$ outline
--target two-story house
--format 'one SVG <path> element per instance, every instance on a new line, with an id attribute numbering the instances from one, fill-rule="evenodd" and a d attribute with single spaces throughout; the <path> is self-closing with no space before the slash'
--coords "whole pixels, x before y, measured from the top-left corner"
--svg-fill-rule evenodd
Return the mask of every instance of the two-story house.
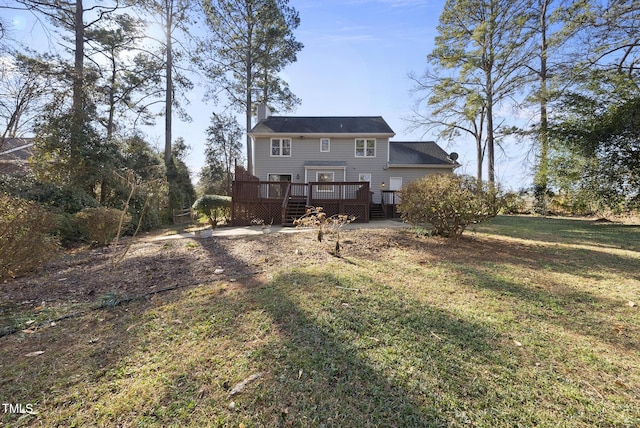
<path id="1" fill-rule="evenodd" d="M 322 206 L 328 214 L 354 214 L 362 222 L 367 222 L 372 217 L 391 217 L 399 200 L 396 193 L 403 185 L 427 174 L 450 173 L 458 166 L 455 154 L 449 155 L 434 142 L 390 142 L 395 133 L 381 116 L 335 117 L 315 117 L 269 116 L 267 108 L 259 107 L 259 121 L 248 134 L 252 138 L 254 159 L 251 181 L 235 178 L 233 216 L 235 224 L 248 224 L 251 220 L 260 219 L 267 223 L 291 223 L 293 218 L 304 213 L 304 206 Z"/>

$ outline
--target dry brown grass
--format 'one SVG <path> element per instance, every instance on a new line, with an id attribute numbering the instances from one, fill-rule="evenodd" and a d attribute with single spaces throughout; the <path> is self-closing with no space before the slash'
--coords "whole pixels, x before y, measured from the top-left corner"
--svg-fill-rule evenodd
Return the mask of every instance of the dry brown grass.
<path id="1" fill-rule="evenodd" d="M 399 426 L 632 426 L 640 424 L 640 313 L 638 309 L 640 248 L 629 237 L 639 234 L 638 228 L 564 220 L 502 218 L 455 242 L 417 236 L 410 231 L 364 230 L 342 232 L 343 258 L 331 256 L 332 241 L 318 245 L 315 233 L 279 234 L 230 239 L 137 241 L 119 269 L 109 271 L 107 257 L 93 250 L 66 257 L 38 276 L 2 285 L 3 312 L 8 300 L 13 305 L 10 316 L 25 330 L 0 339 L 0 402 L 32 403 L 38 415 L 2 415 L 2 421 L 13 425 L 116 426 Z M 90 310 L 109 289 L 124 297 L 147 295 L 111 308 Z M 26 325 L 24 321 L 78 310 L 87 311 L 77 317 L 51 324 Z M 35 308 L 52 283 L 57 290 L 43 308 Z M 229 396 L 233 386 L 257 374 L 238 395 Z M 32 351 L 45 351 L 41 355 L 26 357 Z M 171 286 L 171 291 L 152 293 Z"/>

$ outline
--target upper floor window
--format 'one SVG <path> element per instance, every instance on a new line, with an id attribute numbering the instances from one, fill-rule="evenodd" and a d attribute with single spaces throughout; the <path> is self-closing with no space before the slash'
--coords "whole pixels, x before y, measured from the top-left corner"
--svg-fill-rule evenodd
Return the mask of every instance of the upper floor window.
<path id="1" fill-rule="evenodd" d="M 271 156 L 283 156 L 287 157 L 291 156 L 291 138 L 272 138 L 271 141 Z"/>
<path id="2" fill-rule="evenodd" d="M 355 139 L 355 157 L 376 157 L 376 139 Z"/>
<path id="3" fill-rule="evenodd" d="M 330 152 L 330 139 L 328 138 L 321 138 L 320 141 L 320 152 Z"/>

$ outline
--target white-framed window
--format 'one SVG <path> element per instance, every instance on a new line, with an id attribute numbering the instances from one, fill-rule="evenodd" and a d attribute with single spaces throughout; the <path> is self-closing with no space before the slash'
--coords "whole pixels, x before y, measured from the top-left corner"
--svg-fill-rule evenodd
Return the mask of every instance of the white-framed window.
<path id="1" fill-rule="evenodd" d="M 370 173 L 359 173 L 359 176 L 358 181 L 361 182 L 367 182 L 371 183 L 372 181 L 372 174 Z"/>
<path id="2" fill-rule="evenodd" d="M 271 138 L 271 157 L 291 157 L 291 138 Z"/>
<path id="3" fill-rule="evenodd" d="M 320 171 L 316 173 L 316 182 L 334 182 L 335 174 L 334 172 L 324 172 Z M 329 185 L 319 185 L 317 189 L 318 192 L 333 192 L 333 187 L 335 186 Z"/>
<path id="4" fill-rule="evenodd" d="M 321 138 L 320 141 L 320 152 L 330 152 L 330 139 L 328 138 Z"/>
<path id="5" fill-rule="evenodd" d="M 359 138 L 355 140 L 355 157 L 376 157 L 376 139 L 367 139 Z"/>

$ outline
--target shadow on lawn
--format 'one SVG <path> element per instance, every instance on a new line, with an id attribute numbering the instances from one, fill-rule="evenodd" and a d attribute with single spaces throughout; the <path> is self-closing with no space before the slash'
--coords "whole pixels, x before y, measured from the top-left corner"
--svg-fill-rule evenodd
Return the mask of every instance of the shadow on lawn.
<path id="1" fill-rule="evenodd" d="M 227 272 L 222 276 L 211 276 L 211 283 L 197 287 L 203 277 L 190 272 L 198 268 L 198 262 L 185 260 L 178 275 L 171 276 L 158 265 L 156 276 L 184 288 L 132 301 L 110 309 L 103 309 L 38 332 L 33 336 L 4 338 L 1 347 L 3 401 L 33 403 L 38 415 L 25 418 L 22 423 L 44 423 L 48 425 L 136 425 L 228 426 L 243 423 L 271 426 L 447 426 L 453 416 L 444 411 L 458 395 L 456 390 L 474 376 L 461 366 L 466 357 L 480 358 L 490 351 L 491 332 L 391 292 L 362 296 L 345 306 L 349 296 L 341 296 L 334 286 L 339 280 L 331 275 L 282 274 L 265 283 L 255 279 L 251 267 L 212 241 L 197 241 L 200 261 L 203 255 L 211 266 L 223 266 Z M 147 274 L 143 258 L 129 257 L 120 267 L 123 278 Z M 228 398 L 229 388 L 257 371 L 265 375 L 236 397 Z M 8 360 L 9 352 L 21 355 L 36 348 L 46 351 L 34 359 Z M 318 293 L 313 309 L 302 306 L 308 294 Z M 3 415 L 2 422 L 16 423 L 18 415 Z M 223 276 L 240 278 L 230 286 Z M 368 277 L 372 289 L 383 288 Z M 470 392 L 482 394 L 487 388 L 479 387 Z M 228 407 L 232 399 L 237 407 Z M 448 353 L 465 357 L 448 357 Z M 303 290 L 295 284 L 306 284 Z"/>
<path id="2" fill-rule="evenodd" d="M 465 369 L 469 360 L 488 361 L 494 334 L 481 326 L 454 318 L 451 314 L 419 303 L 370 280 L 362 293 L 336 291 L 335 284 L 340 283 L 338 278 L 330 274 L 320 275 L 293 272 L 280 275 L 254 291 L 256 302 L 270 313 L 284 337 L 282 342 L 264 349 L 262 357 L 274 376 L 274 383 L 267 387 L 270 391 L 268 401 L 288 403 L 293 415 L 299 416 L 297 423 L 325 424 L 331 426 L 447 426 L 453 416 L 443 410 L 466 394 L 483 395 L 488 389 L 471 380 L 477 375 Z"/>
<path id="3" fill-rule="evenodd" d="M 420 250 L 435 256 L 439 262 L 447 264 L 447 269 L 459 273 L 462 283 L 468 286 L 487 289 L 512 297 L 514 307 L 521 307 L 523 302 L 532 305 L 528 312 L 544 321 L 557 324 L 573 332 L 594 337 L 602 341 L 627 350 L 637 351 L 637 339 L 640 334 L 640 329 L 634 319 L 624 313 L 638 313 L 628 306 L 628 299 L 611 297 L 606 290 L 596 289 L 597 281 L 606 282 L 611 274 L 640 282 L 640 275 L 637 268 L 639 259 L 615 254 L 581 248 L 559 247 L 548 244 L 537 245 L 533 240 L 532 245 L 510 242 L 506 245 L 502 242 L 489 239 L 474 240 L 467 237 L 461 238 L 459 242 L 450 242 L 442 244 L 422 238 L 405 236 L 402 241 L 405 248 Z M 554 273 L 574 275 L 577 286 L 566 283 L 567 278 L 559 277 Z M 632 299 L 633 291 L 621 289 L 617 293 L 627 293 Z M 533 280 L 525 278 L 527 272 L 531 272 Z M 544 282 L 538 285 L 535 278 L 539 278 Z"/>
<path id="4" fill-rule="evenodd" d="M 513 300 L 514 307 L 523 307 L 531 305 L 526 312 L 530 318 L 543 322 L 556 324 L 568 330 L 578 334 L 592 336 L 605 343 L 630 351 L 638 352 L 638 337 L 640 337 L 640 330 L 635 322 L 629 316 L 624 316 L 623 312 L 634 309 L 626 306 L 626 302 L 618 300 L 597 296 L 592 293 L 578 290 L 573 287 L 562 284 L 555 284 L 554 288 L 558 291 L 553 291 L 528 283 L 506 280 L 494 273 L 479 268 L 465 267 L 464 271 L 465 283 L 477 287 L 492 290 L 500 294 L 510 296 Z"/>
<path id="5" fill-rule="evenodd" d="M 268 282 L 259 282 L 247 267 L 234 287 L 211 294 L 205 301 L 194 300 L 184 291 L 178 315 L 185 323 L 173 327 L 183 338 L 188 335 L 198 342 L 211 344 L 208 351 L 213 353 L 225 342 L 227 347 L 220 356 L 208 355 L 194 343 L 190 352 L 180 356 L 176 349 L 167 364 L 182 360 L 182 367 L 171 376 L 164 375 L 166 391 L 156 402 L 166 404 L 167 409 L 152 410 L 146 422 L 169 423 L 175 417 L 184 419 L 180 412 L 192 405 L 202 409 L 221 425 L 244 422 L 269 426 L 447 426 L 458 417 L 451 412 L 460 399 L 483 398 L 492 391 L 469 367 L 469 362 L 495 364 L 494 347 L 495 333 L 483 326 L 459 319 L 445 311 L 422 304 L 368 277 L 362 279 L 365 292 L 356 294 L 335 288 L 341 279 L 330 273 L 310 274 L 295 270 L 278 274 Z M 212 259 L 226 260 L 225 266 L 241 267 L 244 263 L 228 254 L 223 246 L 204 245 Z M 264 373 L 261 378 L 236 397 L 230 398 L 226 389 L 254 373 Z M 230 410 L 228 406 L 233 399 L 236 408 Z M 219 361 L 232 355 L 233 361 Z"/>
<path id="6" fill-rule="evenodd" d="M 495 352 L 496 333 L 485 326 L 460 319 L 446 311 L 423 304 L 367 276 L 361 278 L 363 293 L 355 293 L 335 287 L 342 280 L 331 273 L 322 271 L 312 274 L 295 269 L 263 282 L 251 277 L 237 281 L 239 288 L 211 295 L 203 306 L 208 309 L 189 317 L 189 332 L 215 345 L 228 340 L 237 361 L 216 375 L 211 408 L 224 423 L 248 421 L 269 426 L 448 426 L 453 421 L 464 423 L 464 417 L 453 413 L 462 400 L 484 400 L 494 392 L 475 372 L 479 364 L 491 370 L 496 364 L 505 369 Z M 235 399 L 236 408 L 232 412 L 226 407 L 230 400 L 220 386 L 230 386 L 256 372 L 263 372 L 264 376 Z M 197 392 L 202 380 L 191 375 L 168 381 L 172 384 L 184 383 L 179 389 Z M 212 361 L 204 358 L 192 368 L 207 371 Z M 222 246 L 207 246 L 213 257 L 226 250 Z M 247 319 L 251 325 L 263 325 L 257 330 L 247 326 Z M 162 401 L 177 400 L 175 394 Z"/>
<path id="7" fill-rule="evenodd" d="M 640 271 L 638 267 L 640 260 L 640 255 L 614 253 L 605 249 L 563 246 L 543 241 L 531 240 L 527 242 L 507 242 L 489 237 L 477 239 L 464 234 L 458 241 L 419 236 L 405 232 L 396 237 L 396 245 L 411 252 L 422 253 L 432 256 L 434 261 L 453 263 L 460 266 L 489 265 L 514 265 L 525 269 L 542 270 L 557 273 L 569 274 L 589 280 L 604 280 L 609 273 L 640 281 Z"/>
<path id="8" fill-rule="evenodd" d="M 370 274 L 358 278 L 360 293 L 336 288 L 342 281 L 334 272 L 309 273 L 298 269 L 260 281 L 254 275 L 255 268 L 229 252 L 234 240 L 186 241 L 178 245 L 193 243 L 197 258 L 181 260 L 178 274 L 157 265 L 157 277 L 185 288 L 98 312 L 42 332 L 35 338 L 46 352 L 35 360 L 10 361 L 5 348 L 22 355 L 37 344 L 26 346 L 24 337 L 3 339 L 0 366 L 16 370 L 2 376 L 2 386 L 10 385 L 7 402 L 38 402 L 36 409 L 52 425 L 129 425 L 236 426 L 241 422 L 269 426 L 439 426 L 474 424 L 473 416 L 461 410 L 498 411 L 502 409 L 484 409 L 482 404 L 500 402 L 487 376 L 476 371 L 483 366 L 489 373 L 507 377 L 511 369 L 508 353 L 500 352 L 498 333 L 485 325 L 458 318 L 452 313 L 420 302 L 398 289 L 377 282 Z M 465 272 L 482 287 L 493 288 L 519 299 L 549 301 L 546 292 L 526 290 L 514 284 L 497 281 L 481 270 Z M 121 266 L 123 277 L 148 274 L 143 258 L 130 257 Z M 265 374 L 236 397 L 229 398 L 229 388 L 258 371 Z M 565 320 L 569 328 L 584 331 L 582 320 Z M 202 285 L 202 264 L 206 262 L 209 281 Z M 224 275 L 215 276 L 211 271 L 219 265 L 226 269 Z M 572 298 L 594 299 L 586 293 Z M 56 352 L 48 348 L 55 339 Z M 588 324 L 599 322 L 593 315 Z M 228 407 L 234 399 L 235 409 Z"/>

